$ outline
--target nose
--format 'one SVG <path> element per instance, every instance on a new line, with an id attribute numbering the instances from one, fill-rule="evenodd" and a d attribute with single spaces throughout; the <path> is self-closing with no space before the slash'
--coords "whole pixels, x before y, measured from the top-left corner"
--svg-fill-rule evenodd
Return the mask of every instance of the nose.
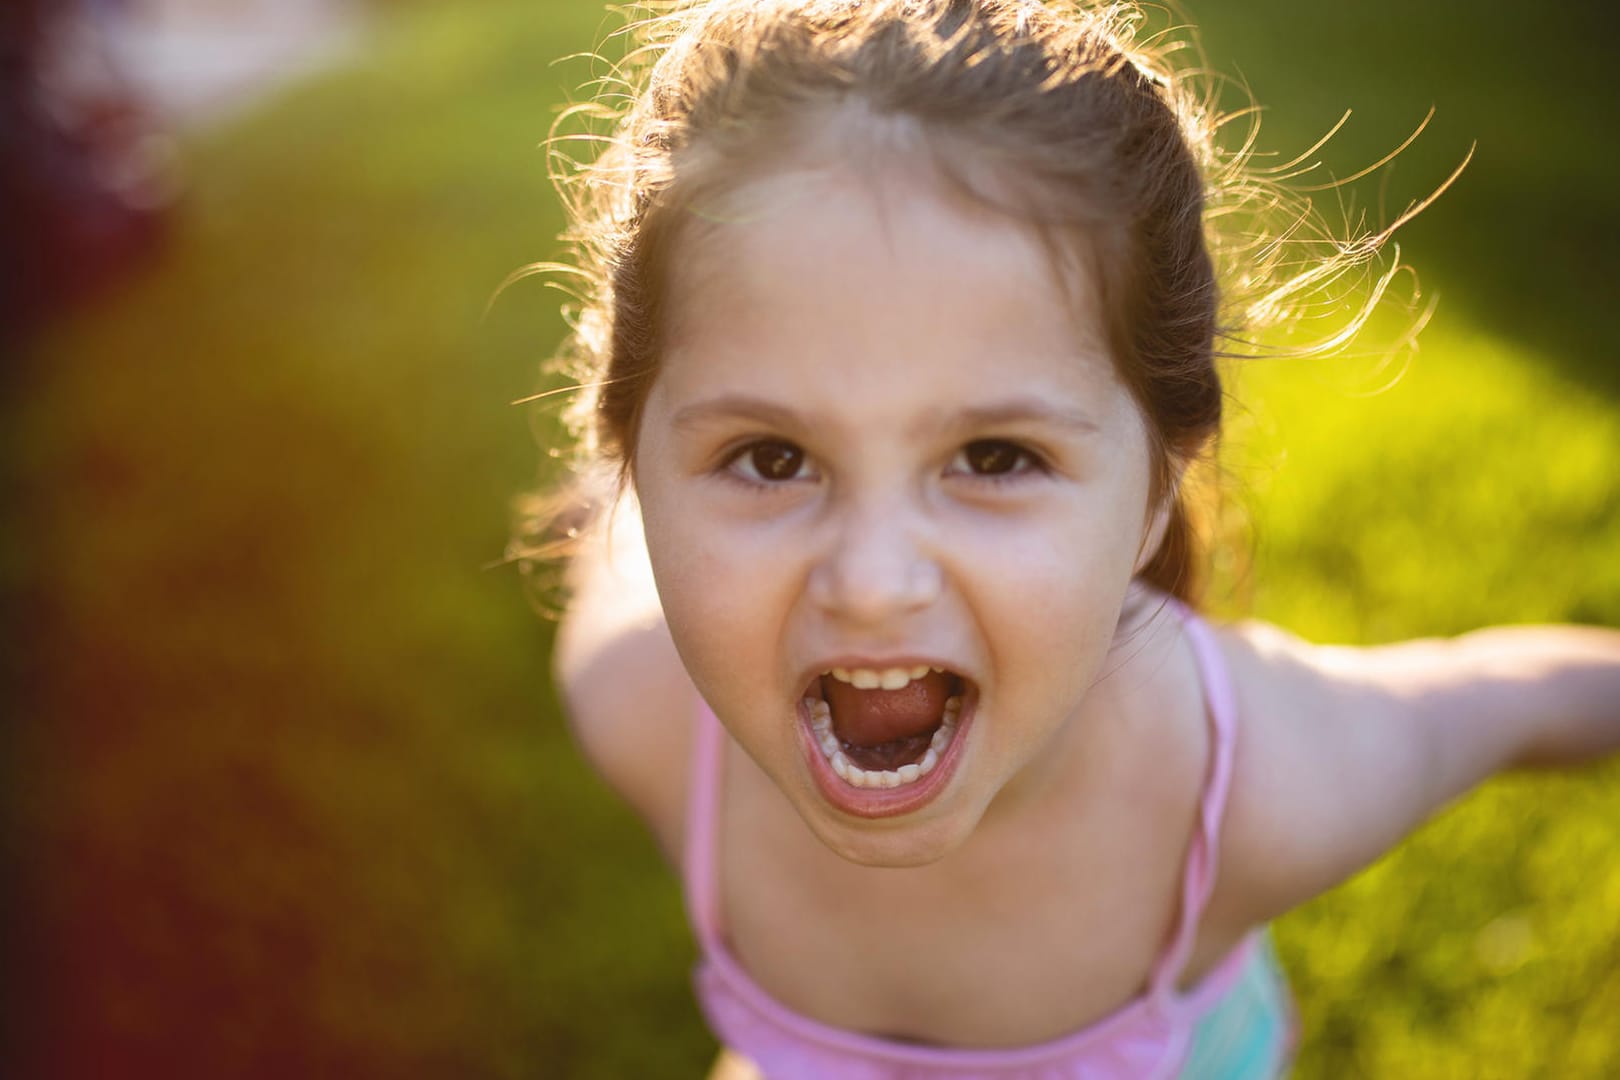
<path id="1" fill-rule="evenodd" d="M 874 626 L 924 609 L 937 600 L 943 591 L 944 575 L 941 566 L 918 541 L 918 524 L 906 521 L 904 512 L 878 506 L 852 511 L 835 524 L 828 549 L 811 570 L 808 589 L 813 602 L 827 614 L 852 623 Z"/>

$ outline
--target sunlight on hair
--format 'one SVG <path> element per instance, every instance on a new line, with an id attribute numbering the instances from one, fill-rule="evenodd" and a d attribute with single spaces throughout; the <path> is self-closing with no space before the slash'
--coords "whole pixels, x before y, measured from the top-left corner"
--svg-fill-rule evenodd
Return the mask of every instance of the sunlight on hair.
<path id="1" fill-rule="evenodd" d="M 562 293 L 569 336 L 545 370 L 558 384 L 517 400 L 524 405 L 565 401 L 560 420 L 574 450 L 567 464 L 575 481 L 521 502 L 509 562 L 565 557 L 596 508 L 610 505 L 627 482 L 640 398 L 654 375 L 660 293 L 639 267 L 656 267 L 680 213 L 702 213 L 688 190 L 707 169 L 736 184 L 738 169 L 721 164 L 791 153 L 796 121 L 826 104 L 858 99 L 873 113 L 914 119 L 934 146 L 983 160 L 952 167 L 1025 177 L 1069 184 L 1068 212 L 1083 218 L 1086 184 L 1085 161 L 1033 143 L 1032 128 L 1004 136 L 994 118 L 1090 80 L 1128 77 L 1167 108 L 1202 179 L 1203 238 L 1218 289 L 1213 357 L 1219 361 L 1345 356 L 1354 346 L 1377 358 L 1381 386 L 1398 380 L 1432 311 L 1391 237 L 1457 180 L 1469 157 L 1440 185 L 1386 222 L 1372 223 L 1345 198 L 1353 184 L 1381 172 L 1427 128 L 1428 116 L 1387 155 L 1344 178 L 1329 178 L 1318 155 L 1350 119 L 1348 110 L 1313 146 L 1275 164 L 1259 148 L 1261 109 L 1244 85 L 1212 71 L 1194 29 L 1172 9 L 1131 3 L 901 0 L 650 0 L 614 9 L 625 21 L 587 61 L 597 68 L 580 101 L 561 109 L 544 144 L 548 173 L 568 213 L 564 260 L 535 262 L 514 272 L 496 293 L 534 275 Z M 1007 71 L 1038 56 L 1040 74 L 1027 77 L 1018 100 L 987 99 Z M 976 118 L 958 121 L 917 88 L 976 97 Z M 1217 504 L 1220 485 L 1208 462 L 1187 458 L 1199 501 Z M 1382 310 L 1396 311 L 1401 328 L 1381 342 L 1361 345 L 1370 320 Z M 1337 222 L 1330 221 L 1314 199 L 1327 192 L 1339 197 Z M 1207 548 L 1212 528 L 1188 522 Z M 1020 151 L 1039 167 L 1013 169 Z"/>

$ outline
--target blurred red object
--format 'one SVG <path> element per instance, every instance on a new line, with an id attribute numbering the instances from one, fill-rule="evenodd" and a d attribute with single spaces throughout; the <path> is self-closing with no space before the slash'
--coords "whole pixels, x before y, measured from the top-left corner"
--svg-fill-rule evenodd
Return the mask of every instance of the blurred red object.
<path id="1" fill-rule="evenodd" d="M 162 242 L 173 196 L 171 143 L 121 75 L 98 35 L 107 6 L 57 0 L 11 0 L 0 9 L 0 345 L 15 346 L 43 325 L 102 293 L 149 261 Z"/>

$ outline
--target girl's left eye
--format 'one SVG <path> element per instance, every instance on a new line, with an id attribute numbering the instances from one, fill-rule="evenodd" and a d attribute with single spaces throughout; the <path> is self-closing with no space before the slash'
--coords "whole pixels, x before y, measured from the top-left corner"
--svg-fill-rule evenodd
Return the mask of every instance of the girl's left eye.
<path id="1" fill-rule="evenodd" d="M 997 439 L 985 439 L 968 443 L 957 453 L 948 470 L 953 473 L 992 478 L 1015 475 L 1040 470 L 1041 463 L 1034 453 L 1015 443 Z"/>

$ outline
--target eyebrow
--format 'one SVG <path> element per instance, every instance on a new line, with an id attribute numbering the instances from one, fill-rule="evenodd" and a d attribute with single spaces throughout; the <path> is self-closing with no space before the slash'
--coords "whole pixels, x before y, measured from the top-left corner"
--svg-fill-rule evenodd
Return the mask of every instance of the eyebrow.
<path id="1" fill-rule="evenodd" d="M 741 394 L 726 394 L 677 409 L 671 424 L 678 429 L 698 427 L 721 420 L 738 418 L 757 420 L 769 426 L 783 428 L 800 426 L 803 422 L 794 411 L 766 400 Z"/>
<path id="2" fill-rule="evenodd" d="M 951 431 L 967 431 L 1021 424 L 1056 427 L 1086 434 L 1098 432 L 1101 426 L 1085 412 L 1056 405 L 1042 398 L 1017 397 L 993 402 L 969 404 L 942 417 L 931 417 L 926 426 Z M 772 427 L 787 429 L 805 426 L 810 422 L 797 411 L 763 399 L 741 394 L 725 394 L 680 408 L 672 419 L 673 426 L 680 430 L 728 419 L 751 419 Z"/>
<path id="3" fill-rule="evenodd" d="M 1031 397 L 1020 397 L 982 404 L 968 405 L 950 416 L 942 426 L 954 429 L 973 429 L 1021 424 L 1031 424 L 1069 429 L 1082 433 L 1094 433 L 1100 430 L 1100 425 L 1083 411 L 1056 405 L 1044 399 Z"/>

